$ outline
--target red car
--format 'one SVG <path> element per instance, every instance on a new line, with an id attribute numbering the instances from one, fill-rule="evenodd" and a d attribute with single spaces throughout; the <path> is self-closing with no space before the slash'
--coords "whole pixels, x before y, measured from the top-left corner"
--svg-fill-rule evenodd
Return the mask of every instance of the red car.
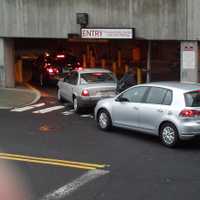
<path id="1" fill-rule="evenodd" d="M 41 85 L 40 86 L 44 87 L 50 84 L 52 84 L 56 85 L 58 80 L 62 77 L 67 73 L 68 73 L 75 68 L 80 66 L 80 63 L 76 57 L 64 53 L 60 54 L 56 53 L 58 54 L 49 55 L 51 54 L 46 54 L 39 56 L 33 66 L 32 76 L 32 80 L 37 82 Z"/>

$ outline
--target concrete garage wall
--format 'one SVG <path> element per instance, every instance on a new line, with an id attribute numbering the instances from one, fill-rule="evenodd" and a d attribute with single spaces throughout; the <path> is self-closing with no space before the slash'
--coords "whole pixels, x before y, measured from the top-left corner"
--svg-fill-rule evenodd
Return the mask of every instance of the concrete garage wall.
<path id="1" fill-rule="evenodd" d="M 14 60 L 14 49 L 13 40 L 11 39 L 1 39 L 0 37 L 0 87 L 14 87 L 15 83 L 15 77 Z"/>
<path id="2" fill-rule="evenodd" d="M 186 13 L 187 3 L 192 0 L 101 0 L 97 1 L 93 0 L 0 0 L 0 37 L 30 37 L 53 38 L 66 38 L 68 33 L 79 33 L 79 25 L 76 24 L 76 13 L 81 12 L 85 12 L 89 14 L 89 26 L 94 27 L 135 27 L 137 37 L 149 39 L 186 39 L 187 33 L 187 22 Z"/>
<path id="3" fill-rule="evenodd" d="M 188 39 L 191 40 L 200 40 L 200 25 L 199 21 L 200 17 L 200 11 L 199 13 L 200 7 L 200 1 L 198 0 L 188 0 L 187 8 L 188 8 L 187 20 L 188 22 L 187 26 L 188 32 Z"/>

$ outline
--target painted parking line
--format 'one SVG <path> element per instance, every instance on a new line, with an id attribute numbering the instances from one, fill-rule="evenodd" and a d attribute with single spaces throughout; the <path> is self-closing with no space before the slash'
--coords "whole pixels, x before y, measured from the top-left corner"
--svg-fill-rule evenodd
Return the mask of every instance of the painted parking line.
<path id="1" fill-rule="evenodd" d="M 109 165 L 101 164 L 97 164 L 81 162 L 69 161 L 65 160 L 53 159 L 48 158 L 31 156 L 14 154 L 4 153 L 0 153 L 0 159 L 4 159 L 9 160 L 19 161 L 31 163 L 42 164 L 58 166 L 65 167 L 75 168 L 87 170 L 102 169 L 108 166 Z"/>
<path id="2" fill-rule="evenodd" d="M 40 104 L 35 104 L 28 106 L 17 108 L 12 109 L 11 112 L 22 112 L 30 110 L 36 108 L 41 107 L 45 105 L 45 103 L 38 103 Z"/>
<path id="3" fill-rule="evenodd" d="M 56 200 L 63 199 L 63 198 L 68 196 L 84 185 L 90 182 L 95 179 L 100 178 L 98 177 L 103 176 L 109 173 L 109 171 L 107 170 L 100 170 L 96 169 L 98 170 L 91 170 L 81 176 L 70 183 L 67 184 L 59 188 L 51 193 L 48 194 L 44 196 L 41 200 Z"/>
<path id="4" fill-rule="evenodd" d="M 48 113 L 53 111 L 58 110 L 65 108 L 65 106 L 59 105 L 60 106 L 55 106 L 43 109 L 32 112 L 35 114 L 39 114 L 37 113 L 42 114 Z"/>

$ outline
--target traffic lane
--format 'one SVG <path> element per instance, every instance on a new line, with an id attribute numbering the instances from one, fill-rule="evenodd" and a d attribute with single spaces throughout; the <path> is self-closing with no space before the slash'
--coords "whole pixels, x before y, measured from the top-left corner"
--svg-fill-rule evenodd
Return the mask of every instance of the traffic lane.
<path id="1" fill-rule="evenodd" d="M 48 115 L 48 120 L 45 119 L 44 121 L 41 120 L 43 117 L 39 115 L 39 120 L 37 115 L 35 116 L 28 112 L 26 113 L 12 113 L 7 111 L 7 112 L 0 113 L 6 118 L 2 124 L 0 132 L 4 132 L 5 134 L 1 136 L 0 146 L 3 147 L 4 152 L 8 152 L 13 154 L 29 156 L 38 156 L 42 157 L 49 158 L 63 159 L 65 152 L 61 152 L 50 145 L 53 140 L 49 141 L 49 135 L 59 135 L 61 130 L 59 127 L 59 124 L 50 126 L 48 131 L 39 129 L 45 124 L 48 124 L 54 122 L 53 116 Z M 56 189 L 70 182 L 76 178 L 79 177 L 80 173 L 85 173 L 85 169 L 80 169 L 76 168 L 74 175 L 70 170 L 70 173 L 67 166 L 65 171 L 61 172 L 61 181 L 54 181 L 54 177 L 53 179 L 51 170 L 56 166 L 45 166 L 45 173 L 43 173 L 43 164 L 33 163 L 33 164 L 25 162 L 24 164 L 20 160 L 11 162 L 17 164 L 23 172 L 28 171 L 26 174 L 28 178 L 31 183 L 31 188 L 33 188 L 33 194 L 39 197 L 46 192 L 50 193 Z M 39 125 L 36 128 L 36 125 L 31 126 L 34 119 L 37 119 L 33 124 L 37 124 L 37 120 Z M 95 186 L 96 190 L 92 193 L 94 196 L 97 190 L 98 186 Z M 72 156 L 72 161 L 79 161 Z M 59 173 L 60 168 L 56 167 Z M 41 179 L 36 177 L 42 177 L 42 181 Z M 3 158 L 1 153 L 0 158 Z M 67 171 L 70 175 L 66 174 Z M 74 178 L 68 178 L 72 176 Z M 52 188 L 52 191 L 48 190 Z M 21 168 L 20 166 L 25 166 Z M 88 176 L 85 178 L 88 179 Z M 54 174 L 56 175 L 56 171 Z M 5 154 L 2 155 L 5 156 Z M 71 185 L 70 188 L 71 191 Z"/>
<path id="2" fill-rule="evenodd" d="M 69 141 L 69 150 L 78 147 L 77 145 L 71 146 L 70 140 L 73 144 L 79 141 L 84 143 L 84 141 L 80 141 L 80 127 L 88 129 L 88 125 L 84 126 L 85 124 L 82 123 L 84 118 L 81 118 L 78 114 L 74 114 L 70 116 L 66 116 L 61 113 L 67 111 L 64 109 L 61 111 L 56 111 L 52 113 L 42 114 L 33 114 L 32 111 L 30 113 L 29 111 L 21 113 L 7 111 L 1 110 L 0 113 L 1 122 L 0 131 L 2 133 L 1 137 L 0 146 L 5 149 L 9 152 L 15 152 L 18 154 L 22 154 L 25 152 L 32 155 L 33 153 L 36 155 L 46 156 L 46 154 L 50 153 L 50 155 L 55 156 L 59 155 L 61 159 L 65 156 L 65 147 L 66 149 Z"/>
<path id="3" fill-rule="evenodd" d="M 70 160 L 87 161 L 96 161 L 103 163 L 110 164 L 110 173 L 108 182 L 102 186 L 103 199 L 119 199 L 123 197 L 144 197 L 149 195 L 151 199 L 159 199 L 162 194 L 164 199 L 168 199 L 171 193 L 180 199 L 183 190 L 187 191 L 187 195 L 195 199 L 197 198 L 197 193 L 199 189 L 199 172 L 198 168 L 200 160 L 197 154 L 199 151 L 199 141 L 187 142 L 177 149 L 169 149 L 159 144 L 158 138 L 120 129 L 116 129 L 109 133 L 105 133 L 97 129 L 94 120 L 90 119 L 81 118 L 77 115 L 63 116 L 51 113 L 47 115 L 31 117 L 30 124 L 25 129 L 29 128 L 33 130 L 32 137 L 25 137 L 21 140 L 28 143 L 23 148 L 23 142 L 17 141 L 13 143 L 13 147 L 9 143 L 9 139 L 5 144 L 8 148 L 18 152 L 28 152 L 33 154 L 40 153 L 44 155 L 55 156 L 59 158 L 66 158 Z M 50 134 L 46 134 L 35 132 L 33 128 L 37 124 L 42 122 L 49 122 L 54 127 L 60 127 L 60 131 L 51 131 Z M 24 131 L 24 136 L 28 133 Z M 25 116 L 28 118 L 28 112 Z M 31 148 L 27 148 L 30 144 Z M 134 186 L 134 195 L 133 193 Z"/>
<path id="4" fill-rule="evenodd" d="M 164 147 L 159 144 L 157 138 L 149 136 L 134 135 L 134 137 L 131 132 L 125 132 L 121 130 L 120 131 L 114 132 L 109 135 L 99 132 L 101 134 L 105 136 L 104 140 L 108 140 L 108 143 L 104 141 L 102 143 L 100 137 L 94 134 L 101 146 L 94 142 L 94 146 L 100 146 L 92 148 L 90 151 L 84 148 L 80 148 L 82 152 L 86 152 L 87 156 L 85 159 L 91 158 L 101 160 L 103 160 L 111 165 L 109 177 L 106 177 L 107 181 L 102 187 L 100 194 L 104 195 L 104 199 L 118 199 L 134 197 L 136 198 L 151 196 L 151 199 L 161 199 L 159 198 L 167 199 L 173 195 L 175 195 L 178 199 L 182 197 L 182 193 L 183 189 L 187 191 L 188 196 L 193 197 L 193 199 L 198 199 L 199 181 L 199 169 L 198 171 L 199 159 L 193 154 L 198 153 L 199 149 L 198 143 L 191 143 L 191 146 L 185 152 L 184 146 L 179 150 L 171 150 Z M 80 158 L 81 152 L 77 155 L 73 150 L 73 154 Z M 187 159 L 191 162 L 186 163 Z M 159 192 L 155 193 L 156 188 Z M 192 146 L 196 144 L 196 148 Z M 165 194 L 165 198 L 161 196 Z M 77 195 L 81 193 L 78 191 Z M 133 192 L 133 186 L 134 188 L 134 195 Z"/>
<path id="5" fill-rule="evenodd" d="M 116 153 L 121 162 L 112 161 L 110 178 L 109 189 L 103 192 L 97 199 L 148 199 L 190 199 L 198 199 L 200 195 L 198 195 L 200 187 L 199 185 L 200 181 L 199 176 L 200 174 L 199 169 L 200 159 L 198 156 L 200 148 L 200 142 L 199 140 L 182 143 L 182 145 L 177 149 L 169 149 L 159 144 L 158 138 L 138 133 L 119 129 L 111 132 L 116 137 L 124 137 L 132 142 L 132 146 L 127 144 L 130 142 L 121 143 L 121 148 Z"/>

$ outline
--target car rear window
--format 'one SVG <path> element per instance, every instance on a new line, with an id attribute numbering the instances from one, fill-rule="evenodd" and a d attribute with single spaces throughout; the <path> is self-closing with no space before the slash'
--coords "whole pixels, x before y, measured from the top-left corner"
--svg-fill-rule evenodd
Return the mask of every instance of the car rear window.
<path id="1" fill-rule="evenodd" d="M 98 83 L 106 83 L 110 82 L 110 83 L 114 82 L 112 83 L 116 82 L 116 81 L 112 73 L 99 72 L 96 72 L 92 73 L 84 73 L 80 75 L 80 78 L 81 84 L 85 84 Z"/>
<path id="2" fill-rule="evenodd" d="M 184 94 L 185 98 L 185 102 L 187 107 L 200 107 L 200 89 L 199 91 L 195 91 L 189 92 Z"/>

